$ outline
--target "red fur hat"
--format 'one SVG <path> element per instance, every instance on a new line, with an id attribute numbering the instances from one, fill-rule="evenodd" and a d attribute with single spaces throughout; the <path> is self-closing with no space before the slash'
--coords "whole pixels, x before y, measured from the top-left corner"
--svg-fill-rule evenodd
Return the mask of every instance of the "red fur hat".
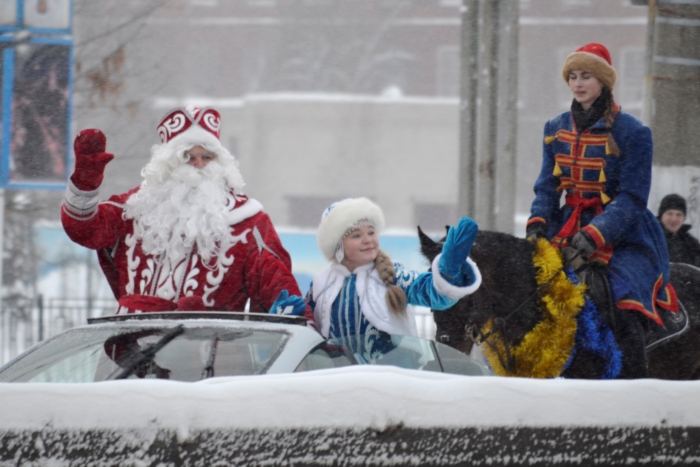
<path id="1" fill-rule="evenodd" d="M 220 130 L 220 115 L 218 111 L 209 107 L 202 109 L 191 106 L 171 110 L 162 118 L 157 128 L 158 135 L 162 143 L 172 146 L 183 145 L 201 145 L 205 144 L 213 147 L 217 147 L 221 146 L 219 138 Z"/>
<path id="2" fill-rule="evenodd" d="M 572 70 L 584 70 L 590 72 L 606 86 L 612 92 L 617 78 L 616 70 L 612 66 L 612 62 L 610 54 L 607 48 L 601 44 L 597 43 L 589 43 L 567 56 L 562 69 L 562 74 L 564 81 L 568 83 L 569 75 Z"/>

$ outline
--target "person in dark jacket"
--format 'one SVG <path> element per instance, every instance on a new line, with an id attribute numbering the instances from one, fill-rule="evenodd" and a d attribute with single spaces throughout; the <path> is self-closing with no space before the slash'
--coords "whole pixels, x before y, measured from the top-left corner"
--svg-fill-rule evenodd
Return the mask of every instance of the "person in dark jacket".
<path id="1" fill-rule="evenodd" d="M 687 212 L 686 200 L 681 196 L 677 194 L 669 194 L 663 198 L 660 204 L 657 217 L 663 228 L 668 248 L 669 260 L 673 262 L 685 263 L 700 267 L 700 243 L 694 236 L 690 234 L 691 225 L 684 223 Z"/>

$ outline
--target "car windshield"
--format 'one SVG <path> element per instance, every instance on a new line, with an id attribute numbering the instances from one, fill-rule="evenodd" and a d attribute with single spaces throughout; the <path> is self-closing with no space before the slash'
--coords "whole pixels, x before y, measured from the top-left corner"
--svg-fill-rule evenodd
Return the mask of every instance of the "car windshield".
<path id="1" fill-rule="evenodd" d="M 465 354 L 444 344 L 416 337 L 395 335 L 379 332 L 348 338 L 329 339 L 329 344 L 337 345 L 347 349 L 360 364 L 383 365 L 391 365 L 404 368 L 448 373 L 473 376 L 489 375 L 493 374 L 486 366 L 474 360 Z"/>
<path id="2" fill-rule="evenodd" d="M 1 382 L 92 382 L 120 378 L 155 378 L 182 381 L 196 381 L 215 376 L 251 375 L 264 373 L 280 354 L 290 336 L 284 331 L 239 328 L 234 330 L 218 327 L 189 327 L 180 330 L 177 326 L 128 326 L 92 328 L 78 328 L 67 332 L 56 339 L 51 339 L 5 369 L 0 376 Z"/>

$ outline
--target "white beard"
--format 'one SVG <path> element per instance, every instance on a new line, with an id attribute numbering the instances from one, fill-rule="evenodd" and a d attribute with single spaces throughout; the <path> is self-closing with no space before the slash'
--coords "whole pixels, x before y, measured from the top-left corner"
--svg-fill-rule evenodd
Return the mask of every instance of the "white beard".
<path id="1" fill-rule="evenodd" d="M 174 169 L 169 179 L 162 184 L 153 187 L 144 182 L 139 191 L 126 201 L 125 219 L 134 219 L 134 233 L 145 253 L 154 256 L 165 254 L 170 261 L 181 261 L 196 243 L 198 252 L 206 263 L 221 252 L 227 252 L 231 245 L 230 228 L 225 218 L 228 208 L 228 190 L 221 165 L 212 160 L 204 168 L 200 169 L 184 164 Z"/>

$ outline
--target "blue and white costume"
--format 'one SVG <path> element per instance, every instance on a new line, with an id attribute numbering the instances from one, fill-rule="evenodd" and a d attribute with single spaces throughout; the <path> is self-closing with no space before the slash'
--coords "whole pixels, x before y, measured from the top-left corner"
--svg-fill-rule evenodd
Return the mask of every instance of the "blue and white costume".
<path id="1" fill-rule="evenodd" d="M 405 294 L 408 305 L 405 314 L 390 310 L 387 300 L 388 285 L 383 280 L 374 261 L 357 267 L 352 272 L 342 263 L 342 238 L 358 221 L 369 222 L 378 232 L 384 225 L 383 215 L 378 206 L 363 197 L 334 203 L 324 214 L 318 233 L 319 248 L 331 263 L 329 267 L 314 276 L 311 286 L 306 296 L 306 300 L 312 310 L 317 327 L 324 337 L 335 339 L 367 360 L 374 361 L 392 348 L 390 335 L 418 336 L 414 310 L 410 305 L 424 306 L 436 310 L 444 310 L 451 307 L 461 298 L 477 290 L 481 282 L 481 276 L 476 265 L 467 255 L 477 229 L 476 224 L 468 218 L 470 234 L 463 237 L 459 246 L 448 247 L 444 254 L 455 257 L 449 261 L 441 260 L 442 254 L 436 257 L 429 272 L 420 273 L 407 269 L 400 263 L 394 262 L 393 285 L 398 286 Z M 445 266 L 446 262 L 451 263 L 452 269 Z M 467 248 L 458 248 L 464 244 L 468 244 Z M 453 277 L 449 282 L 445 277 Z M 451 274 L 445 274 L 449 268 Z"/>

